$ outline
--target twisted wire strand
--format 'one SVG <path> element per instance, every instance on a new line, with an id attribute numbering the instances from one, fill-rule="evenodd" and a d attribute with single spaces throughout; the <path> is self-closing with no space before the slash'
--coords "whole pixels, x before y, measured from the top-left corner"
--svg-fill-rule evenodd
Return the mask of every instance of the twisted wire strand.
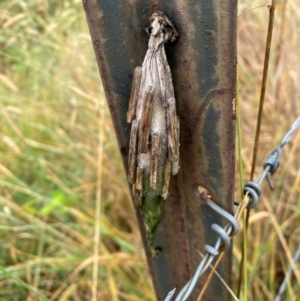
<path id="1" fill-rule="evenodd" d="M 285 276 L 284 280 L 281 285 L 277 295 L 275 299 L 275 301 L 280 301 L 287 287 L 287 284 L 293 273 L 293 269 L 291 265 Z M 294 256 L 293 260 L 295 263 L 300 260 L 300 244 L 299 244 L 298 248 Z"/>
<path id="2" fill-rule="evenodd" d="M 263 166 L 263 171 L 255 181 L 247 182 L 244 187 L 244 199 L 240 202 L 234 201 L 237 206 L 234 216 L 232 215 L 220 207 L 206 196 L 205 200 L 208 206 L 210 206 L 213 210 L 226 219 L 229 223 L 223 228 L 215 223 L 211 227 L 212 231 L 216 232 L 219 236 L 214 246 L 206 245 L 204 247 L 206 253 L 200 262 L 193 277 L 181 290 L 174 301 L 186 301 L 194 289 L 197 282 L 200 277 L 208 268 L 216 257 L 220 255 L 220 252 L 226 251 L 230 247 L 231 241 L 231 237 L 237 234 L 239 230 L 239 226 L 238 221 L 245 208 L 254 208 L 257 204 L 262 191 L 260 186 L 265 179 L 267 180 L 271 189 L 274 188 L 269 175 L 275 173 L 279 165 L 279 158 L 285 145 L 289 143 L 293 134 L 300 126 L 300 118 L 299 116 L 290 129 L 283 138 L 281 142 L 268 156 Z M 164 301 L 171 301 L 176 289 L 175 287 L 172 291 L 170 291 Z"/>

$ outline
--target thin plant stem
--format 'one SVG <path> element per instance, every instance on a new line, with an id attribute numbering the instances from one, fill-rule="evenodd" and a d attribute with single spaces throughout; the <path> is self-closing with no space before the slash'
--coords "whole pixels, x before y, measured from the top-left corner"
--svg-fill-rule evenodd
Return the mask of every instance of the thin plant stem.
<path id="1" fill-rule="evenodd" d="M 101 112 L 101 108 L 99 108 L 100 115 L 99 118 L 99 136 L 97 166 L 97 182 L 96 193 L 95 216 L 94 240 L 93 264 L 92 285 L 92 301 L 97 301 L 97 294 L 98 272 L 98 259 L 99 255 L 100 237 L 100 230 L 101 208 L 101 197 L 102 175 L 103 151 L 103 123 L 102 125 L 103 120 Z"/>
<path id="2" fill-rule="evenodd" d="M 274 24 L 275 9 L 276 5 L 276 1 L 272 0 L 272 4 L 269 8 L 269 21 L 267 37 L 265 55 L 263 71 L 263 75 L 262 79 L 261 90 L 258 115 L 256 129 L 254 146 L 253 151 L 252 165 L 251 168 L 250 179 L 252 182 L 254 175 L 255 169 L 258 149 L 259 139 L 261 127 L 261 123 L 264 103 L 265 97 L 266 86 L 268 73 L 269 61 L 271 45 L 273 28 Z"/>
<path id="3" fill-rule="evenodd" d="M 225 252 L 223 252 L 219 257 L 214 265 L 210 265 L 211 269 L 211 271 L 204 285 L 203 286 L 201 291 L 197 299 L 197 301 L 201 301 L 208 286 L 213 275 L 215 274 L 220 280 L 229 292 L 234 300 L 239 301 L 235 295 L 234 294 L 234 293 L 221 276 L 216 270 L 219 264 L 224 256 Z M 204 257 L 203 254 L 201 254 L 202 258 Z"/>
<path id="4" fill-rule="evenodd" d="M 269 7 L 269 16 L 268 31 L 267 35 L 265 55 L 262 80 L 260 97 L 258 114 L 253 152 L 252 163 L 250 175 L 250 181 L 252 181 L 254 177 L 258 148 L 260 131 L 261 129 L 261 123 L 264 103 L 265 97 L 266 86 L 268 73 L 269 61 L 273 30 L 274 24 L 274 20 L 276 4 L 276 0 L 272 0 L 272 4 Z M 245 256 L 244 247 L 242 247 L 242 256 L 240 266 L 238 286 L 237 295 L 239 299 L 242 282 L 242 278 Z M 249 209 L 247 209 L 246 214 L 245 228 L 246 236 L 248 227 L 250 213 Z M 241 245 L 244 246 L 244 238 Z"/>

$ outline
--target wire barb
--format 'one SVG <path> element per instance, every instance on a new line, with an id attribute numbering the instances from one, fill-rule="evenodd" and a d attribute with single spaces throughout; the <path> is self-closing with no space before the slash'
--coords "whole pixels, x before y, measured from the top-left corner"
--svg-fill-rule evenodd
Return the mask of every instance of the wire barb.
<path id="1" fill-rule="evenodd" d="M 212 231 L 216 232 L 219 236 L 214 246 L 206 245 L 204 247 L 206 254 L 200 262 L 193 277 L 182 289 L 178 294 L 175 301 L 185 301 L 191 294 L 199 278 L 208 268 L 215 258 L 221 254 L 219 253 L 225 251 L 230 247 L 231 237 L 238 233 L 239 229 L 238 219 L 240 218 L 241 214 L 245 208 L 253 208 L 257 205 L 260 196 L 262 192 L 261 187 L 262 182 L 266 179 L 268 182 L 271 189 L 273 189 L 273 185 L 271 181 L 270 175 L 276 172 L 279 165 L 279 158 L 285 145 L 290 142 L 293 134 L 296 130 L 300 128 L 300 116 L 293 124 L 291 128 L 284 137 L 278 147 L 275 148 L 268 156 L 263 166 L 263 171 L 255 181 L 251 181 L 245 184 L 243 192 L 245 197 L 244 197 L 243 201 L 239 202 L 235 200 L 234 203 L 237 207 L 234 216 L 229 213 L 219 206 L 205 195 L 200 197 L 206 196 L 205 200 L 208 206 L 209 206 L 221 216 L 230 222 L 223 228 L 215 223 L 211 227 Z M 172 289 L 168 294 L 164 301 L 171 301 L 176 289 Z"/>

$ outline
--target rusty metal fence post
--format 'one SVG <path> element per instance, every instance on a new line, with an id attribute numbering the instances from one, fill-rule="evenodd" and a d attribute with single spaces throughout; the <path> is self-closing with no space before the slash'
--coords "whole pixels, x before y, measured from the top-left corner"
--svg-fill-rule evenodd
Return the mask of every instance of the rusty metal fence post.
<path id="1" fill-rule="evenodd" d="M 236 15 L 237 5 L 236 0 L 228 1 L 138 0 L 83 0 L 84 7 L 100 72 L 125 169 L 127 168 L 130 126 L 126 121 L 126 117 L 134 68 L 141 65 L 147 48 L 148 37 L 143 28 L 147 27 L 149 17 L 154 10 L 160 9 L 174 20 L 180 35 L 179 40 L 165 49 L 171 69 L 177 103 L 177 111 L 180 118 L 180 172 L 171 180 L 169 197 L 167 201 L 163 220 L 160 224 L 156 236 L 156 244 L 162 248 L 162 255 L 157 259 L 152 258 L 145 239 L 145 231 L 139 210 L 136 211 L 143 240 L 158 300 L 163 300 L 169 291 L 175 287 L 180 288 L 189 280 L 195 270 L 200 259 L 198 250 L 203 251 L 204 243 L 213 243 L 217 236 L 210 231 L 211 223 L 225 224 L 225 222 L 204 203 L 200 201 L 198 187 L 203 187 L 209 191 L 214 201 L 228 211 L 232 212 L 234 183 L 235 136 L 236 39 Z M 210 287 L 207 291 L 203 300 L 230 300 L 229 293 L 216 277 L 213 277 Z M 231 274 L 231 252 L 227 252 L 218 270 L 226 282 L 230 284 Z M 190 299 L 195 301 L 205 279 L 205 275 L 200 281 Z"/>

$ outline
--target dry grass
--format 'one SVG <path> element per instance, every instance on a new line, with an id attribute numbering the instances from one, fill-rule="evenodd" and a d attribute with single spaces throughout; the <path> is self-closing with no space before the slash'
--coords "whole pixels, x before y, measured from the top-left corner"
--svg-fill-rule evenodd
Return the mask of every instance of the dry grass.
<path id="1" fill-rule="evenodd" d="M 0 300 L 91 300 L 95 282 L 93 275 L 93 264 L 98 266 L 97 300 L 154 300 L 151 281 L 149 276 L 124 173 L 101 86 L 88 31 L 80 0 L 57 1 L 27 0 L 13 0 L 0 2 L 0 62 L 0 113 L 1 117 L 0 156 L 0 240 Z M 259 205 L 251 214 L 248 245 L 249 287 L 248 300 L 271 300 L 277 292 L 278 285 L 288 267 L 287 252 L 294 252 L 299 241 L 300 187 L 300 146 L 298 133 L 283 154 L 282 165 L 274 177 L 275 192 L 271 193 L 266 185 Z M 299 20 L 300 10 L 296 0 L 278 2 L 274 32 L 273 47 L 263 120 L 257 166 L 261 165 L 267 153 L 273 149 L 300 112 L 298 101 L 300 93 L 300 59 Z M 243 14 L 238 19 L 238 65 L 242 126 L 242 150 L 243 176 L 246 181 L 249 177 L 263 62 L 268 12 L 264 6 Z M 239 239 L 235 239 L 234 251 L 234 279 L 237 279 L 238 261 L 241 255 Z M 250 0 L 239 3 L 239 14 L 264 3 Z M 297 281 L 292 281 L 286 300 L 296 300 Z M 99 250 L 94 251 L 94 225 L 100 225 Z M 101 199 L 101 214 L 95 224 L 95 211 L 97 200 L 99 205 Z M 235 196 L 240 197 L 238 183 Z M 101 190 L 97 189 L 102 180 Z"/>
<path id="2" fill-rule="evenodd" d="M 275 191 L 271 192 L 268 186 L 264 185 L 260 203 L 251 213 L 248 237 L 248 300 L 272 300 L 276 294 L 289 264 L 287 258 L 287 252 L 294 253 L 300 241 L 299 236 L 300 194 L 300 132 L 293 136 L 292 143 L 286 147 L 281 159 L 282 164 L 273 178 L 275 185 Z M 259 148 L 256 175 L 262 171 L 261 167 L 268 153 L 278 145 L 286 131 L 300 114 L 299 99 L 300 93 L 299 78 L 300 74 L 299 31 L 293 29 L 299 27 L 299 8 L 295 1 L 278 1 L 275 18 L 273 37 L 265 104 Z M 260 89 L 264 55 L 265 41 L 267 30 L 268 10 L 265 6 L 244 14 L 242 12 L 264 4 L 260 1 L 243 1 L 239 6 L 238 31 L 238 60 L 239 90 L 241 106 L 242 136 L 242 152 L 243 176 L 245 181 L 249 180 Z M 299 297 L 300 284 L 295 281 L 291 287 L 286 300 L 295 300 L 297 289 Z M 239 237 L 234 247 L 235 263 L 239 260 L 241 256 Z M 238 266 L 234 263 L 234 280 L 238 274 Z M 237 190 L 235 195 L 240 195 Z"/>

